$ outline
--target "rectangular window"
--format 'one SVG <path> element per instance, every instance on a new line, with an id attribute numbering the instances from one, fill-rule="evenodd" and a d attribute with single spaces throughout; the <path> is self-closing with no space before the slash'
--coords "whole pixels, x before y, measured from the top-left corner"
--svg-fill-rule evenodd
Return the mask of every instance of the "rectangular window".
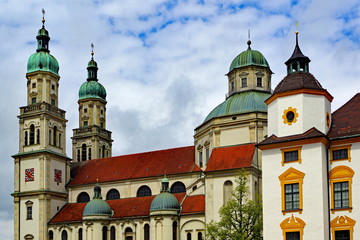
<path id="1" fill-rule="evenodd" d="M 31 102 L 32 104 L 36 104 L 36 97 L 32 97 L 34 98 L 31 98 Z"/>
<path id="2" fill-rule="evenodd" d="M 286 240 L 300 240 L 300 232 L 286 232 Z"/>
<path id="3" fill-rule="evenodd" d="M 87 108 L 84 108 L 84 113 L 87 113 Z"/>
<path id="4" fill-rule="evenodd" d="M 55 85 L 53 83 L 51 87 L 53 91 L 54 89 L 55 91 Z"/>
<path id="5" fill-rule="evenodd" d="M 203 156 L 202 157 L 203 154 L 201 150 L 199 153 L 199 166 L 202 167 L 203 167 L 203 158 L 202 160 Z"/>
<path id="6" fill-rule="evenodd" d="M 335 240 L 350 240 L 350 231 L 348 230 L 342 230 L 338 231 L 335 231 Z"/>
<path id="7" fill-rule="evenodd" d="M 231 92 L 235 90 L 234 81 L 232 81 L 231 84 Z"/>
<path id="8" fill-rule="evenodd" d="M 247 87 L 247 78 L 242 78 L 241 81 L 242 83 L 242 87 Z"/>
<path id="9" fill-rule="evenodd" d="M 333 184 L 334 190 L 334 208 L 348 208 L 349 206 L 349 188 L 347 180 L 346 182 L 336 182 Z"/>
<path id="10" fill-rule="evenodd" d="M 32 219 L 32 206 L 28 206 L 27 209 L 27 218 L 25 219 Z"/>
<path id="11" fill-rule="evenodd" d="M 32 88 L 36 88 L 36 83 L 34 83 L 36 82 L 32 83 Z"/>
<path id="12" fill-rule="evenodd" d="M 100 122 L 100 127 L 103 128 L 104 128 L 104 123 L 102 122 Z"/>
<path id="13" fill-rule="evenodd" d="M 52 98 L 51 101 L 51 105 L 55 106 L 55 99 Z"/>
<path id="14" fill-rule="evenodd" d="M 348 159 L 348 149 L 341 149 L 337 150 L 333 150 L 332 153 L 333 160 Z"/>
<path id="15" fill-rule="evenodd" d="M 257 79 L 257 87 L 262 87 L 262 79 L 263 78 L 259 77 Z"/>
<path id="16" fill-rule="evenodd" d="M 298 150 L 294 150 L 296 151 L 292 151 L 284 152 L 284 160 L 285 162 L 296 161 L 298 160 Z"/>
<path id="17" fill-rule="evenodd" d="M 293 183 L 295 184 L 286 184 L 284 185 L 285 191 L 285 210 L 294 210 L 299 209 L 299 184 L 297 183 Z"/>
<path id="18" fill-rule="evenodd" d="M 84 127 L 87 127 L 88 125 L 88 121 L 84 121 L 83 124 Z"/>

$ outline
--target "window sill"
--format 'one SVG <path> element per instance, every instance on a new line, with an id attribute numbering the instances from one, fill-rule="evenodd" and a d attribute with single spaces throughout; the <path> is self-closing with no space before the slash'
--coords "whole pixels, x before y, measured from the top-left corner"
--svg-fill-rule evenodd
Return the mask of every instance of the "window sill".
<path id="1" fill-rule="evenodd" d="M 333 162 L 343 161 L 346 161 L 351 162 L 351 158 L 345 158 L 343 159 L 331 159 L 330 161 L 331 165 Z"/>
<path id="2" fill-rule="evenodd" d="M 289 210 L 282 210 L 283 215 L 287 214 L 285 213 L 289 213 L 298 212 L 300 214 L 301 214 L 303 209 L 293 209 Z"/>
<path id="3" fill-rule="evenodd" d="M 335 212 L 342 211 L 347 211 L 352 212 L 353 207 L 352 209 L 352 207 L 345 207 L 343 208 L 332 208 L 331 211 L 334 215 Z"/>
<path id="4" fill-rule="evenodd" d="M 298 160 L 293 160 L 289 161 L 291 160 L 287 161 L 283 161 L 282 163 L 282 167 L 283 166 L 286 164 L 290 163 L 294 163 L 299 162 L 297 163 L 301 164 L 301 159 L 296 159 Z"/>

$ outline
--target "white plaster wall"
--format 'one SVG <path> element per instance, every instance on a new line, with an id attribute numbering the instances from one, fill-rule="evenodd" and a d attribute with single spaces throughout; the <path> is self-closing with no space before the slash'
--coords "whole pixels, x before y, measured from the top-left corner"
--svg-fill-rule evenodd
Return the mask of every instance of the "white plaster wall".
<path id="1" fill-rule="evenodd" d="M 327 187 L 326 148 L 326 147 L 321 143 L 302 145 L 301 158 L 302 156 L 302 163 L 295 162 L 293 163 L 288 163 L 283 166 L 281 164 L 282 158 L 280 149 L 263 150 L 263 202 L 264 224 L 264 240 L 282 239 L 282 230 L 279 224 L 285 219 L 291 217 L 292 213 L 296 217 L 301 218 L 306 224 L 303 239 L 328 239 L 328 215 L 327 208 L 328 204 Z M 296 212 L 283 215 L 281 207 L 281 184 L 278 178 L 280 175 L 291 167 L 305 173 L 303 181 L 303 208 L 302 215 Z"/>
<path id="2" fill-rule="evenodd" d="M 50 164 L 50 180 L 49 178 L 50 184 L 50 189 L 53 191 L 62 192 L 66 192 L 65 186 L 66 182 L 66 164 L 64 161 L 60 161 L 56 159 L 52 158 Z M 55 181 L 55 169 L 61 170 L 62 172 L 62 182 L 58 185 Z"/>
<path id="3" fill-rule="evenodd" d="M 200 215 L 196 215 L 196 216 L 191 215 L 189 216 L 182 216 L 180 222 L 180 237 L 179 239 L 183 240 L 187 239 L 187 233 L 190 232 L 192 236 L 192 239 L 198 239 L 198 232 L 202 232 L 203 233 L 203 237 L 205 240 L 205 221 L 204 216 Z M 172 238 L 167 238 L 170 239 Z"/>
<path id="4" fill-rule="evenodd" d="M 272 103 L 268 105 L 268 136 L 271 136 L 273 134 L 279 137 L 304 133 L 306 131 L 313 127 L 314 127 L 323 132 L 323 133 L 327 133 L 328 129 L 326 122 L 326 112 L 331 112 L 331 103 L 323 96 L 318 95 L 302 94 L 296 94 L 298 95 L 293 95 L 276 98 Z M 290 125 L 284 123 L 282 117 L 284 113 L 284 110 L 288 109 L 289 107 L 296 108 L 298 115 L 297 121 Z"/>
<path id="5" fill-rule="evenodd" d="M 40 168 L 39 159 L 23 158 L 21 159 L 20 168 L 20 191 L 22 192 L 27 191 L 38 190 L 40 187 Z M 34 181 L 31 181 L 25 182 L 25 170 L 30 168 L 34 168 Z"/>
<path id="6" fill-rule="evenodd" d="M 20 231 L 20 238 L 23 239 L 26 234 L 30 234 L 34 236 L 34 239 L 39 239 L 39 210 L 39 202 L 37 198 L 33 197 L 29 197 L 27 198 L 23 198 L 20 202 L 20 224 L 21 222 Z M 32 219 L 27 220 L 27 207 L 25 203 L 29 200 L 33 202 L 32 209 Z"/>

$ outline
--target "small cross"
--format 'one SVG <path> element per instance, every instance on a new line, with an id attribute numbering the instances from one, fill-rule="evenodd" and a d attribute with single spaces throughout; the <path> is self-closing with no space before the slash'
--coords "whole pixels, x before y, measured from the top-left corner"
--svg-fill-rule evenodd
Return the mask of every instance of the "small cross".
<path id="1" fill-rule="evenodd" d="M 91 45 L 91 50 L 92 48 L 91 55 L 93 60 L 94 53 L 93 49 L 94 51 L 94 46 L 92 42 Z"/>
<path id="2" fill-rule="evenodd" d="M 43 16 L 42 20 L 43 26 L 44 27 L 45 20 L 44 15 L 45 17 L 45 11 L 43 7 L 42 12 Z"/>

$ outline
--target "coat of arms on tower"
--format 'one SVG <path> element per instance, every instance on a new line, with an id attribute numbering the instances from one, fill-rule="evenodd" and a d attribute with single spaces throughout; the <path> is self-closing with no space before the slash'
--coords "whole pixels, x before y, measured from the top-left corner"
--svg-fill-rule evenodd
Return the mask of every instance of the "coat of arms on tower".
<path id="1" fill-rule="evenodd" d="M 30 181 L 34 181 L 34 168 L 28 168 L 30 169 L 25 169 L 25 180 L 26 182 Z"/>
<path id="2" fill-rule="evenodd" d="M 61 183 L 62 181 L 62 171 L 57 169 L 54 169 L 54 181 L 57 183 Z"/>

